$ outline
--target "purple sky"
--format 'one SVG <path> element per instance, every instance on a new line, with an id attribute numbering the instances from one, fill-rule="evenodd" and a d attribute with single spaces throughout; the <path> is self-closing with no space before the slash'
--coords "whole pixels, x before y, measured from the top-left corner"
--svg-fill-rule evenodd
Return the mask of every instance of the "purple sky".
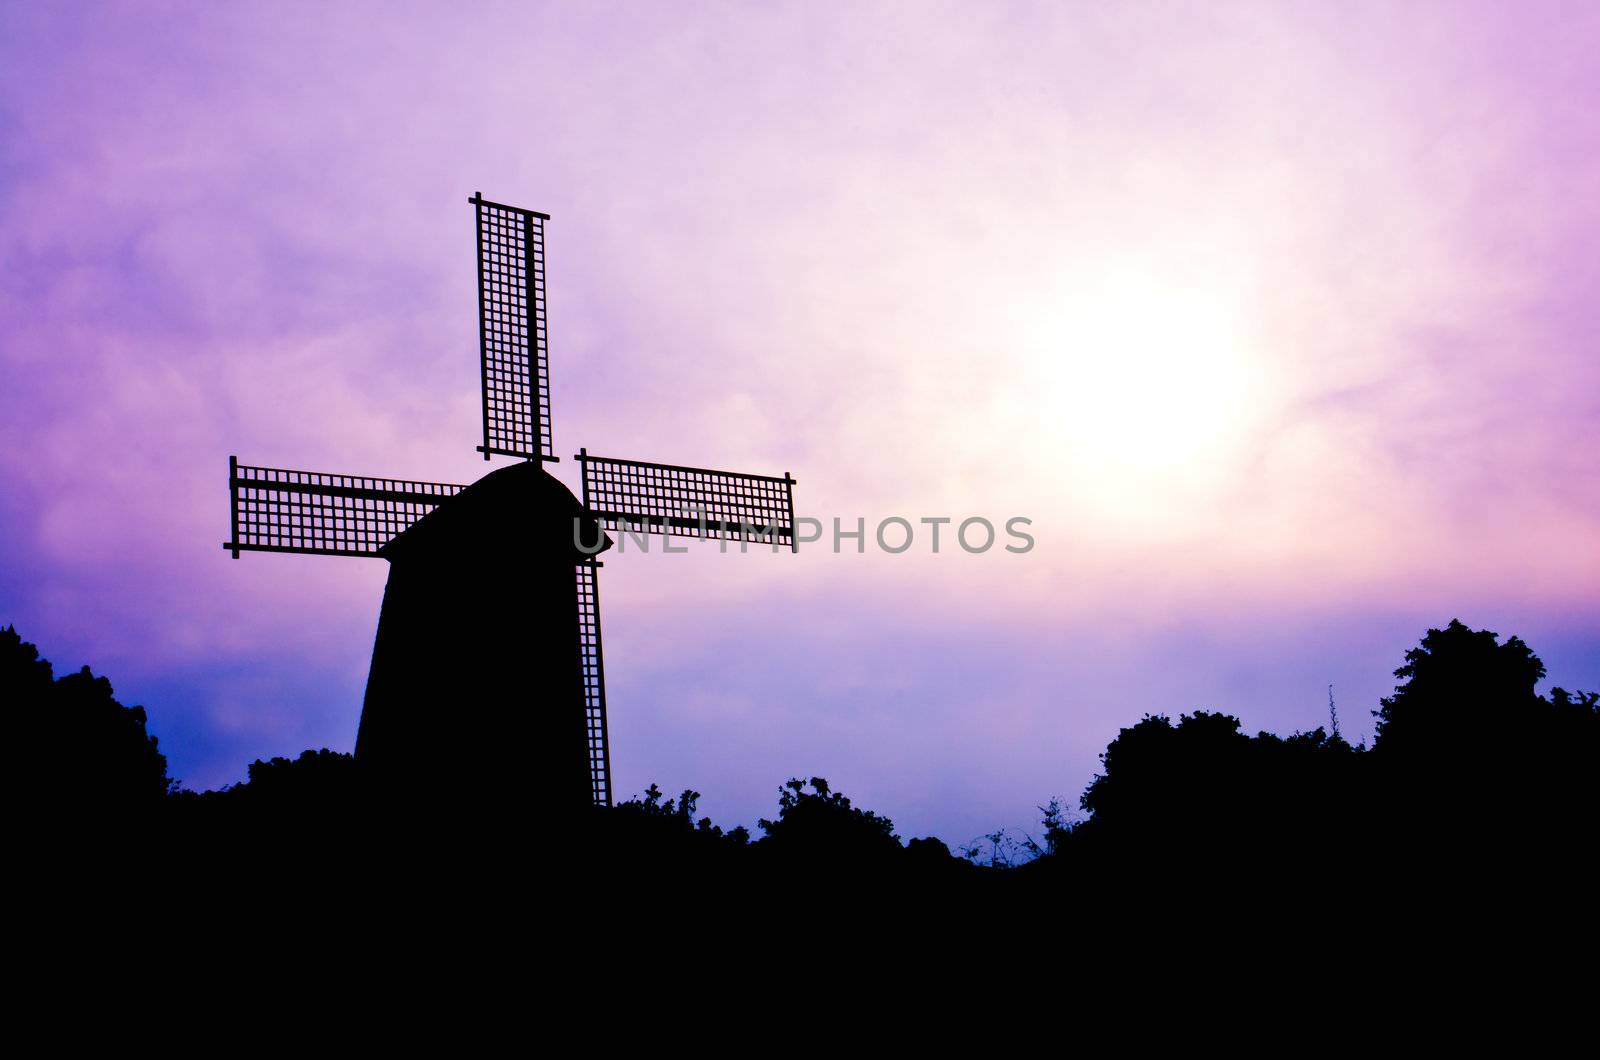
<path id="1" fill-rule="evenodd" d="M 470 192 L 548 212 L 556 447 L 796 476 L 803 515 L 1032 518 L 1031 554 L 902 554 L 616 556 L 603 575 L 605 634 L 618 790 L 695 786 L 718 821 L 754 823 L 789 774 L 822 775 L 912 833 L 961 842 L 999 825 L 1024 826 L 1052 793 L 1076 799 L 1110 736 L 1145 713 L 1221 709 L 1278 732 L 1321 725 L 1333 681 L 1348 735 L 1362 736 L 1407 646 L 1451 618 L 1527 638 L 1564 686 L 1600 687 L 1600 62 L 1600 9 L 1591 4 L 916 4 L 674 5 L 34 4 L 0 0 L 0 610 L 62 670 L 89 662 L 150 714 L 177 776 L 196 788 L 236 781 L 254 757 L 352 746 L 386 566 L 373 560 L 227 554 L 226 461 L 467 482 L 481 474 Z"/>

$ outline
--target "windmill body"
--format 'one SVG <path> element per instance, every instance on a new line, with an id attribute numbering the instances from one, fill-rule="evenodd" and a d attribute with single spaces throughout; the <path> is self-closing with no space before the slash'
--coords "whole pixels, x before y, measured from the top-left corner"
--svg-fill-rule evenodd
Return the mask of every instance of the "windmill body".
<path id="1" fill-rule="evenodd" d="M 479 804 L 507 806 L 527 801 L 548 811 L 575 811 L 594 801 L 581 660 L 578 653 L 580 608 L 575 567 L 586 558 L 574 543 L 574 525 L 581 527 L 584 542 L 596 542 L 602 534 L 569 490 L 533 461 L 499 468 L 451 498 L 378 551 L 390 564 L 356 744 L 356 758 L 368 782 L 390 799 L 405 799 L 420 778 L 430 777 L 431 799 L 441 792 Z"/>
<path id="2" fill-rule="evenodd" d="M 356 745 L 356 759 L 371 790 L 388 801 L 439 800 L 443 792 L 485 805 L 572 809 L 612 803 L 612 789 L 598 593 L 599 555 L 610 542 L 603 530 L 625 527 L 681 536 L 755 541 L 796 548 L 792 479 L 576 454 L 583 475 L 581 500 L 542 468 L 554 461 L 545 283 L 545 215 L 473 196 L 477 245 L 484 458 L 518 458 L 469 486 L 261 467 L 229 462 L 233 557 L 251 551 L 383 558 L 391 562 Z"/>

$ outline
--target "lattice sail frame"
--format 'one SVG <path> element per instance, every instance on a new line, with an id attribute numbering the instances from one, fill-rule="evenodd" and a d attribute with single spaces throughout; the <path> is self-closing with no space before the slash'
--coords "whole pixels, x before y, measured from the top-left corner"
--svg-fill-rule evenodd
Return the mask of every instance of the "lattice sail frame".
<path id="1" fill-rule="evenodd" d="M 612 793 L 599 604 L 598 571 L 602 565 L 597 560 L 576 564 L 579 647 L 586 721 L 586 735 L 594 804 L 602 806 L 612 806 Z"/>
<path id="2" fill-rule="evenodd" d="M 607 529 L 632 528 L 694 538 L 786 543 L 797 552 L 793 495 L 794 480 L 787 472 L 782 478 L 593 456 L 582 450 L 575 457 L 582 467 L 582 504 Z"/>
<path id="3" fill-rule="evenodd" d="M 544 227 L 549 215 L 489 201 L 477 193 L 468 201 L 474 204 L 479 286 L 483 443 L 477 447 L 487 461 L 494 454 L 555 462 L 551 421 L 545 240 Z"/>
<path id="4" fill-rule="evenodd" d="M 232 539 L 222 545 L 236 558 L 244 551 L 376 557 L 383 546 L 463 489 L 462 485 L 302 471 L 242 465 L 229 456 Z"/>

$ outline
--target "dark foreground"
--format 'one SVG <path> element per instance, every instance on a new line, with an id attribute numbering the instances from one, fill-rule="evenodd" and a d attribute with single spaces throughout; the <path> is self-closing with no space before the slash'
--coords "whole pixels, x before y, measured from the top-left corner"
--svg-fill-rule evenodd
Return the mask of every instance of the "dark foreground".
<path id="1" fill-rule="evenodd" d="M 173 785 L 141 709 L 118 705 L 107 681 L 84 672 L 59 678 L 13 630 L 0 631 L 0 687 L 15 733 L 13 859 L 37 913 L 64 937 L 156 928 L 280 952 L 326 931 L 411 953 L 560 948 L 572 954 L 663 931 L 690 945 L 890 940 L 1002 954 L 1063 934 L 1091 947 L 1138 939 L 1226 947 L 1243 939 L 1323 952 L 1407 937 L 1434 954 L 1504 942 L 1549 943 L 1588 937 L 1595 915 L 1594 847 L 1600 821 L 1600 696 L 1535 689 L 1544 667 L 1524 643 L 1453 623 L 1407 653 L 1395 694 L 1378 706 L 1378 735 L 1369 749 L 1326 732 L 1245 735 L 1228 715 L 1145 716 L 1118 734 L 1075 812 L 1049 805 L 1037 832 L 957 856 L 937 838 L 899 838 L 890 820 L 855 805 L 820 779 L 789 781 L 757 837 L 695 816 L 695 792 L 668 799 L 653 789 L 617 807 L 561 816 L 532 805 L 482 805 L 470 791 L 430 790 L 424 777 L 405 801 L 372 799 L 351 756 L 321 751 L 251 765 L 246 783 L 198 794 Z"/>

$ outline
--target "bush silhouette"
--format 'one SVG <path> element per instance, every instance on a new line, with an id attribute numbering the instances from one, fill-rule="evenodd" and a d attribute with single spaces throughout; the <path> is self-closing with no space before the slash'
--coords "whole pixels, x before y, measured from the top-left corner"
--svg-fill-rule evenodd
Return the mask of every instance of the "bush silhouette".
<path id="1" fill-rule="evenodd" d="M 252 762 L 247 769 L 247 783 L 239 789 L 240 793 L 255 801 L 282 805 L 310 807 L 347 802 L 356 785 L 355 763 L 352 755 L 324 749 L 305 750 L 294 760 L 280 757 Z"/>
<path id="2" fill-rule="evenodd" d="M 699 862 L 701 867 L 725 866 L 738 856 L 749 840 L 748 830 L 740 826 L 725 832 L 705 816 L 696 821 L 695 814 L 700 794 L 686 788 L 676 800 L 666 796 L 653 782 L 642 796 L 619 803 L 609 811 L 597 811 L 583 826 L 603 836 L 604 856 L 611 858 L 621 856 L 672 861 L 679 869 L 686 869 L 690 861 Z"/>

